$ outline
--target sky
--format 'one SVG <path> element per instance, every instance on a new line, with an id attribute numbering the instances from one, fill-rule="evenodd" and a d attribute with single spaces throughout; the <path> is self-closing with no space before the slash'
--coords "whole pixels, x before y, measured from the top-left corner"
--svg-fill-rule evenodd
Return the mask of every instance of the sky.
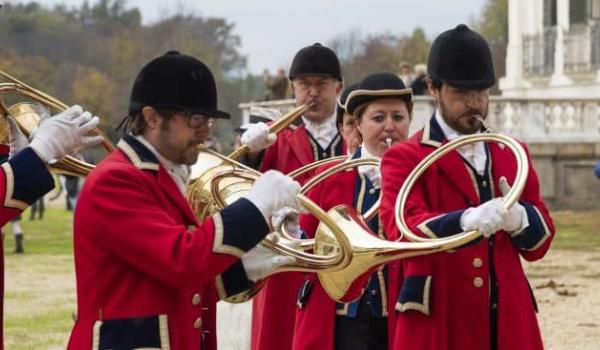
<path id="1" fill-rule="evenodd" d="M 235 25 L 233 32 L 241 37 L 242 45 L 240 50 L 247 58 L 249 72 L 257 74 L 268 68 L 272 72 L 281 67 L 287 70 L 295 53 L 301 48 L 316 42 L 326 43 L 337 36 L 353 31 L 366 35 L 372 33 L 410 34 L 418 26 L 422 27 L 430 38 L 461 23 L 471 23 L 473 18 L 478 17 L 487 0 L 297 0 L 174 0 L 126 0 L 126 7 L 137 7 L 141 10 L 143 23 L 152 23 L 177 13 L 192 14 L 208 17 L 220 17 Z M 37 2 L 50 7 L 60 3 L 79 7 L 84 0 L 37 0 Z M 20 1 L 4 1 L 14 3 Z M 95 0 L 88 0 L 93 4 Z"/>

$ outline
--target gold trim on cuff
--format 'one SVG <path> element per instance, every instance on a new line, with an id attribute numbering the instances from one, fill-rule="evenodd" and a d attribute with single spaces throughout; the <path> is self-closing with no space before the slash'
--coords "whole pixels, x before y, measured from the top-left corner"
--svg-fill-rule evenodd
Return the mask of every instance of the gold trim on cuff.
<path id="1" fill-rule="evenodd" d="M 11 166 L 9 162 L 6 162 L 1 165 L 5 172 L 6 184 L 5 198 L 4 199 L 3 204 L 5 207 L 9 207 L 21 210 L 25 210 L 29 205 L 29 204 L 23 201 L 19 200 L 13 198 L 15 182 L 14 173 Z"/>
<path id="2" fill-rule="evenodd" d="M 411 302 L 403 303 L 397 302 L 395 308 L 398 312 L 404 312 L 408 310 L 415 310 L 429 316 L 430 314 L 429 302 L 430 296 L 430 292 L 431 280 L 432 276 L 427 276 L 424 288 L 423 295 L 423 303 Z"/>
<path id="3" fill-rule="evenodd" d="M 223 244 L 224 232 L 224 228 L 222 219 L 220 213 L 216 213 L 212 215 L 214 227 L 214 231 L 213 252 L 232 255 L 238 258 L 240 258 L 246 253 L 243 249 L 230 245 Z"/>
<path id="4" fill-rule="evenodd" d="M 425 235 L 430 238 L 439 238 L 439 236 L 434 233 L 427 225 L 428 223 L 441 217 L 447 214 L 441 214 L 436 216 L 435 216 L 428 219 L 417 225 L 417 229 L 418 229 Z"/>

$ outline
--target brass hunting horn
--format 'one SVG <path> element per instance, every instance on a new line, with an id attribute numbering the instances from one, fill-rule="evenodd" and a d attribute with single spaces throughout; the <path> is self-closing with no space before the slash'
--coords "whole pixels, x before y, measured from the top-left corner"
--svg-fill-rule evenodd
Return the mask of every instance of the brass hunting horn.
<path id="1" fill-rule="evenodd" d="M 207 159 L 206 165 L 210 167 L 188 187 L 188 200 L 192 207 L 195 214 L 199 217 L 205 217 L 230 204 L 247 193 L 254 182 L 261 174 L 257 171 L 206 148 L 203 146 L 199 146 L 201 150 L 199 159 Z M 283 266 L 275 272 L 294 271 L 305 271 L 310 272 L 335 270 L 341 268 L 349 263 L 349 256 L 344 253 L 349 247 L 343 231 L 326 213 L 307 197 L 299 194 L 298 199 L 301 205 L 322 222 L 323 229 L 329 232 L 331 239 L 336 240 L 336 250 L 324 251 L 317 255 L 304 252 L 304 250 L 295 248 L 297 243 L 285 237 L 277 235 L 269 235 L 260 243 L 272 250 L 295 258 L 296 262 L 292 265 Z M 234 303 L 243 302 L 250 299 L 259 291 L 263 284 L 257 283 L 251 290 L 232 297 L 225 301 Z M 208 161 L 212 161 L 212 168 Z"/>
<path id="2" fill-rule="evenodd" d="M 433 239 L 420 237 L 409 229 L 404 217 L 404 210 L 408 195 L 420 176 L 437 160 L 448 153 L 467 144 L 484 141 L 498 142 L 506 145 L 515 155 L 517 163 L 517 172 L 515 182 L 510 191 L 503 199 L 502 205 L 508 209 L 518 200 L 524 188 L 529 170 L 526 152 L 520 144 L 513 138 L 498 133 L 489 133 L 464 136 L 448 143 L 433 152 L 421 161 L 409 175 L 400 190 L 395 207 L 395 219 L 400 233 L 413 242 L 388 241 L 378 238 L 371 233 L 361 216 L 354 208 L 344 205 L 333 208 L 327 214 L 337 225 L 343 228 L 350 247 L 337 247 L 337 241 L 326 228 L 319 227 L 315 236 L 314 253 L 318 255 L 334 250 L 343 250 L 349 257 L 350 263 L 341 269 L 319 272 L 318 277 L 324 289 L 332 300 L 346 302 L 354 300 L 360 296 L 368 278 L 379 266 L 400 259 L 439 252 L 456 248 L 478 238 L 481 234 L 475 230 L 461 233 L 445 238 Z"/>
<path id="3" fill-rule="evenodd" d="M 0 95 L 5 94 L 11 94 L 23 96 L 40 104 L 58 112 L 66 110 L 68 106 L 57 99 L 24 83 L 5 72 L 0 70 L 0 75 L 9 81 L 0 83 Z M 30 136 L 31 132 L 38 126 L 41 118 L 38 106 L 33 102 L 19 102 L 9 107 L 5 104 L 4 100 L 0 98 L 0 113 L 4 119 L 8 115 L 13 117 L 21 130 L 26 136 Z M 85 176 L 93 169 L 94 165 L 82 161 L 70 156 L 67 156 L 47 166 L 55 173 L 72 175 L 77 176 Z M 108 138 L 98 129 L 94 128 L 90 133 L 94 135 L 99 135 L 103 137 L 102 145 L 107 152 L 112 152 L 114 147 Z"/>
<path id="4" fill-rule="evenodd" d="M 228 156 L 224 156 L 203 146 L 199 146 L 200 151 L 197 162 L 192 169 L 192 182 L 188 187 L 188 200 L 196 216 L 201 220 L 230 204 L 247 194 L 254 182 L 261 174 L 257 171 L 234 160 L 248 151 L 247 147 L 243 146 Z M 275 234 L 271 234 L 260 243 L 273 250 L 285 255 L 294 257 L 296 261 L 294 265 L 281 267 L 277 272 L 290 271 L 322 271 L 340 268 L 349 263 L 343 249 L 327 252 L 317 255 L 306 253 L 303 248 L 299 248 L 302 240 Z M 328 227 L 333 239 L 339 239 L 338 246 L 347 247 L 347 242 L 342 231 L 320 208 L 307 198 L 300 195 L 299 200 L 302 205 Z M 282 117 L 270 126 L 270 131 L 275 132 L 283 129 L 306 111 L 308 106 L 304 105 L 294 109 Z M 253 289 L 244 293 L 232 297 L 226 300 L 235 303 L 245 301 L 253 297 L 263 285 L 259 282 Z"/>

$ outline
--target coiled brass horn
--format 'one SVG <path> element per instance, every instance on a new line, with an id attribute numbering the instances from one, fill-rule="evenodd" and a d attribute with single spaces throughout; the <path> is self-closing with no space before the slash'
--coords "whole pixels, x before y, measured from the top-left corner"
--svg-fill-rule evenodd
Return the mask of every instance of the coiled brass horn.
<path id="1" fill-rule="evenodd" d="M 9 80 L 9 82 L 0 83 L 0 94 L 14 94 L 26 97 L 49 108 L 58 112 L 66 110 L 68 106 L 57 99 L 24 83 L 5 72 L 0 70 L 0 75 Z M 15 119 L 22 132 L 28 137 L 38 125 L 41 118 L 36 104 L 32 102 L 19 102 L 14 105 L 7 107 L 4 101 L 0 98 L 0 112 L 5 118 L 8 114 Z M 61 174 L 65 174 L 77 176 L 86 176 L 95 166 L 70 156 L 67 156 L 57 161 L 48 165 L 51 171 Z M 102 145 L 107 152 L 112 152 L 114 147 L 108 138 L 98 129 L 94 128 L 90 133 L 94 135 L 99 135 L 103 137 Z"/>
<path id="2" fill-rule="evenodd" d="M 204 218 L 218 210 L 232 203 L 247 193 L 253 183 L 261 174 L 257 171 L 217 153 L 203 146 L 199 146 L 200 150 L 199 161 L 206 169 L 188 188 L 188 200 L 198 218 Z M 275 272 L 294 271 L 305 271 L 309 272 L 335 270 L 341 268 L 349 263 L 348 257 L 344 252 L 350 248 L 341 228 L 320 208 L 305 196 L 299 195 L 300 204 L 323 223 L 323 229 L 327 230 L 340 248 L 336 250 L 324 251 L 317 255 L 307 253 L 300 249 L 294 248 L 299 245 L 292 239 L 278 235 L 269 235 L 260 243 L 272 250 L 288 256 L 294 257 L 296 261 L 293 265 L 285 266 Z M 243 302 L 253 297 L 263 285 L 259 283 L 251 290 L 225 300 L 234 303 Z"/>
<path id="3" fill-rule="evenodd" d="M 381 239 L 372 234 L 359 213 L 354 209 L 348 206 L 338 206 L 330 210 L 327 215 L 343 229 L 349 242 L 350 250 L 345 252 L 350 258 L 350 263 L 340 269 L 319 272 L 318 277 L 326 293 L 334 300 L 344 302 L 355 300 L 360 296 L 368 278 L 379 266 L 389 262 L 405 258 L 434 253 L 456 248 L 478 238 L 481 234 L 476 230 L 460 233 L 447 238 L 433 239 L 422 238 L 410 230 L 404 219 L 404 210 L 408 195 L 418 179 L 428 168 L 433 163 L 446 154 L 464 145 L 476 142 L 487 141 L 502 143 L 509 147 L 516 157 L 517 163 L 517 173 L 515 182 L 509 193 L 504 197 L 502 205 L 508 209 L 518 200 L 524 188 L 529 170 L 526 152 L 520 144 L 512 138 L 501 134 L 476 134 L 459 138 L 446 144 L 433 152 L 421 161 L 409 175 L 401 188 L 397 198 L 395 209 L 395 218 L 399 231 L 412 242 L 398 241 L 394 242 Z M 346 250 L 348 247 L 341 247 L 328 230 L 319 226 L 315 236 L 314 253 L 318 255 L 334 250 Z"/>
<path id="4" fill-rule="evenodd" d="M 243 146 L 226 157 L 208 149 L 203 146 L 199 146 L 200 151 L 197 162 L 192 169 L 192 182 L 188 187 L 188 200 L 196 216 L 202 220 L 248 193 L 254 181 L 260 176 L 259 172 L 234 160 L 248 151 L 247 147 Z M 340 268 L 349 263 L 343 249 L 327 252 L 317 255 L 307 253 L 301 248 L 302 242 L 292 237 L 275 234 L 271 234 L 260 243 L 274 251 L 295 258 L 296 264 L 280 268 L 277 272 L 292 271 L 322 271 Z M 323 222 L 335 239 L 341 239 L 338 243 L 342 248 L 348 245 L 340 228 L 315 204 L 307 198 L 300 194 L 299 201 L 305 208 Z M 308 106 L 304 105 L 296 108 L 269 126 L 271 132 L 276 132 L 284 128 L 305 112 Z M 246 301 L 254 296 L 262 288 L 262 283 L 257 283 L 252 290 L 232 297 L 225 301 L 234 303 Z M 303 170 L 296 173 L 301 173 L 309 170 Z"/>

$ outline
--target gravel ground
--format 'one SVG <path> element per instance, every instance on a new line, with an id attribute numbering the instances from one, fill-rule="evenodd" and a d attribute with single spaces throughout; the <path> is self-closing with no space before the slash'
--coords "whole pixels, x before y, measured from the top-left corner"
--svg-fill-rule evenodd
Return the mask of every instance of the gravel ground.
<path id="1" fill-rule="evenodd" d="M 539 308 L 538 317 L 546 349 L 553 350 L 591 350 L 600 349 L 600 248 L 596 251 L 586 252 L 563 250 L 551 250 L 544 259 L 531 263 L 523 261 L 537 300 Z M 219 328 L 219 350 L 242 350 L 249 349 L 250 330 L 249 330 L 251 303 L 235 305 L 223 303 L 219 303 L 218 316 Z"/>
<path id="2" fill-rule="evenodd" d="M 546 349 L 554 350 L 567 349 L 587 350 L 600 349 L 600 250 L 585 252 L 562 250 L 551 250 L 544 259 L 533 263 L 525 263 L 525 267 L 538 302 L 539 310 L 538 317 Z"/>

